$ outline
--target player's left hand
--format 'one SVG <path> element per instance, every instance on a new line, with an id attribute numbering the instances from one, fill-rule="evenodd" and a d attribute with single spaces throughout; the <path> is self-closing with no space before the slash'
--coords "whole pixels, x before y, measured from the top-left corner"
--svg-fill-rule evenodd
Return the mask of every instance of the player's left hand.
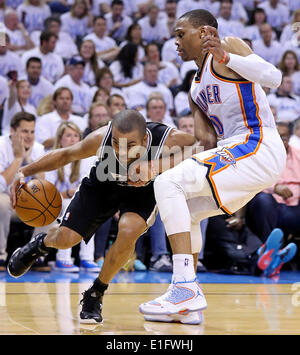
<path id="1" fill-rule="evenodd" d="M 151 166 L 151 162 L 142 160 L 143 161 L 137 160 L 131 164 L 128 170 L 128 185 L 139 187 L 143 186 L 154 177 L 152 171 Z"/>
<path id="2" fill-rule="evenodd" d="M 223 59 L 224 55 L 224 49 L 222 48 L 220 39 L 216 28 L 206 25 L 208 26 L 204 26 L 205 30 L 205 33 L 202 38 L 202 51 L 204 54 L 207 53 L 211 53 L 216 61 L 219 62 Z"/>

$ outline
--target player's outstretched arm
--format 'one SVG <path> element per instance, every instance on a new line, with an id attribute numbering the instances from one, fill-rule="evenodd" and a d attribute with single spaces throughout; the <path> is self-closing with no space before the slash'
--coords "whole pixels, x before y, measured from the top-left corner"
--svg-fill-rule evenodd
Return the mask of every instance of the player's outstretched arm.
<path id="1" fill-rule="evenodd" d="M 66 148 L 56 149 L 48 153 L 44 156 L 38 160 L 21 168 L 17 173 L 12 183 L 10 190 L 10 195 L 12 206 L 15 207 L 16 199 L 16 193 L 19 188 L 24 182 L 24 178 L 28 176 L 32 176 L 37 174 L 43 172 L 54 170 L 66 165 L 71 162 L 89 157 L 97 154 L 97 151 L 101 143 L 103 137 L 106 131 L 107 127 L 105 126 L 93 132 L 89 135 L 83 140 L 71 146 Z"/>
<path id="2" fill-rule="evenodd" d="M 235 73 L 240 77 L 269 88 L 277 88 L 281 83 L 282 76 L 281 71 L 277 69 L 274 65 L 266 61 L 256 54 L 254 54 L 250 47 L 242 40 L 236 37 L 226 37 L 221 41 L 218 34 L 217 29 L 210 26 L 205 26 L 206 30 L 202 45 L 203 53 L 211 53 L 214 58 L 214 67 L 217 72 L 226 76 L 227 72 Z"/>
<path id="3" fill-rule="evenodd" d="M 161 155 L 159 159 L 149 161 L 139 160 L 131 164 L 129 169 L 128 178 L 129 179 L 128 184 L 138 187 L 143 186 L 149 181 L 155 178 L 159 174 L 175 166 L 184 160 L 192 156 L 197 150 L 194 146 L 196 140 L 194 136 L 192 135 L 176 129 L 172 129 L 167 138 L 164 144 Z"/>

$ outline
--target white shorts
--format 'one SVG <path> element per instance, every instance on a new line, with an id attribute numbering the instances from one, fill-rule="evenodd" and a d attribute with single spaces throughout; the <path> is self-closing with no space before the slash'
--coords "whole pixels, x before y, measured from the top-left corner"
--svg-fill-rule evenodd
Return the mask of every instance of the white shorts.
<path id="1" fill-rule="evenodd" d="M 276 129 L 268 128 L 262 128 L 261 140 L 255 142 L 255 135 L 250 143 L 249 135 L 244 134 L 221 141 L 218 147 L 195 155 L 157 177 L 154 184 L 155 194 L 161 217 L 168 235 L 191 231 L 191 224 L 198 224 L 202 219 L 224 213 L 231 214 L 235 212 L 246 204 L 259 192 L 275 183 L 281 175 L 286 163 L 286 152 L 281 139 Z"/>

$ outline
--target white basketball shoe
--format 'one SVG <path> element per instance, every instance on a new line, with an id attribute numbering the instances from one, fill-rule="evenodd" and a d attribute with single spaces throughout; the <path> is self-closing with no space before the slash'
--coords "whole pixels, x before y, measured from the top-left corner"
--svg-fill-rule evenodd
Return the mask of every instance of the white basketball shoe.
<path id="1" fill-rule="evenodd" d="M 192 281 L 173 281 L 165 294 L 151 301 L 141 304 L 139 308 L 140 312 L 146 315 L 167 315 L 183 313 L 188 312 L 196 312 L 204 309 L 207 307 L 207 303 L 203 293 L 196 279 Z"/>
<path id="2" fill-rule="evenodd" d="M 197 325 L 201 324 L 203 321 L 203 315 L 201 311 L 197 311 L 199 312 L 182 312 L 177 314 L 165 315 L 144 315 L 145 322 L 146 321 L 156 322 L 175 323 Z"/>

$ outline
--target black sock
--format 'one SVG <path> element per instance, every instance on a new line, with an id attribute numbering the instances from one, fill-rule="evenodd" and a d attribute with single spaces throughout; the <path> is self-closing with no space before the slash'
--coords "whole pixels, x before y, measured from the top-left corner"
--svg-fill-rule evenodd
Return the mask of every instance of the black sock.
<path id="1" fill-rule="evenodd" d="M 108 287 L 108 284 L 103 283 L 99 278 L 96 278 L 92 286 L 92 288 L 93 288 L 102 294 L 104 294 L 104 293 Z"/>
<path id="2" fill-rule="evenodd" d="M 44 238 L 45 238 L 47 234 L 45 233 L 40 233 L 36 236 L 39 240 L 39 242 L 38 247 L 41 252 L 44 252 L 47 253 L 49 252 L 54 248 L 46 247 L 44 243 Z"/>

